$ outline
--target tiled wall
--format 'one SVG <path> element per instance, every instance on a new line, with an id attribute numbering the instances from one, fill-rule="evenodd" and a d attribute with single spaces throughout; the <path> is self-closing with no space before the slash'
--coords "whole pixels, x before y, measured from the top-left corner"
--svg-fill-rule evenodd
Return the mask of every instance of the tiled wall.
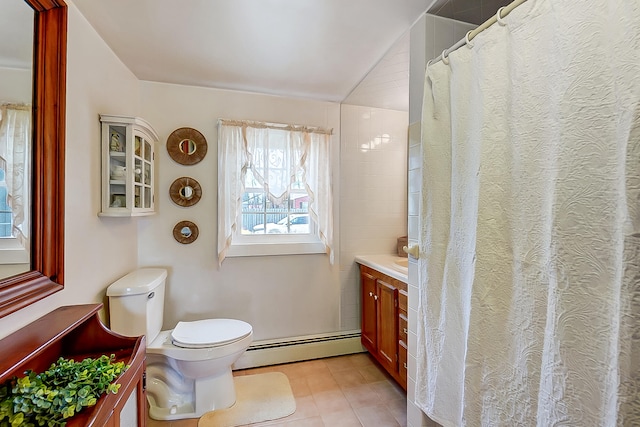
<path id="1" fill-rule="evenodd" d="M 418 243 L 420 224 L 420 217 L 419 206 L 422 187 L 422 162 L 421 117 L 425 67 L 428 60 L 441 54 L 443 50 L 449 48 L 465 36 L 466 32 L 476 27 L 473 25 L 431 15 L 427 15 L 415 24 L 411 31 L 410 96 L 410 105 L 409 116 L 410 120 L 409 135 L 408 168 L 408 233 L 410 246 Z M 409 269 L 409 305 L 408 370 L 407 427 L 438 426 L 414 405 L 416 369 L 418 288 L 419 281 L 417 264 L 416 260 L 410 258 Z"/>
<path id="2" fill-rule="evenodd" d="M 348 96 L 343 102 L 344 104 L 365 106 L 402 111 L 408 111 L 409 107 L 409 72 L 408 74 L 410 43 L 410 34 L 408 30 L 389 50 L 385 55 Z"/>
<path id="3" fill-rule="evenodd" d="M 399 236 L 407 235 L 407 138 L 408 112 L 341 104 L 341 143 L 340 180 L 341 184 L 340 207 L 340 239 L 341 253 L 340 257 L 341 305 L 341 330 L 360 329 L 360 302 L 358 270 L 354 261 L 355 255 L 395 253 Z"/>
<path id="4" fill-rule="evenodd" d="M 410 35 L 410 80 L 409 103 L 409 124 L 421 120 L 421 114 L 425 72 L 425 67 L 428 60 L 436 57 L 462 39 L 468 31 L 474 29 L 475 25 L 433 15 L 427 14 L 412 27 Z"/>

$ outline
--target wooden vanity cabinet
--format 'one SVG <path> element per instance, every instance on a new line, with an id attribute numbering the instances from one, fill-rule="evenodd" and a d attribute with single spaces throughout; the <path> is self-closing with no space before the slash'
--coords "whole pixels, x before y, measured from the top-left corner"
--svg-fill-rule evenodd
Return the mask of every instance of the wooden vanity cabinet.
<path id="1" fill-rule="evenodd" d="M 79 361 L 89 357 L 93 358 L 114 354 L 117 362 L 121 361 L 130 366 L 114 381 L 121 385 L 117 394 L 107 394 L 102 396 L 94 406 L 85 408 L 67 421 L 66 427 L 113 427 L 146 426 L 145 359 L 145 337 L 126 337 L 113 333 L 102 324 L 98 316 L 98 311 L 102 308 L 102 304 L 87 304 L 61 307 L 49 313 L 0 341 L 1 354 L 0 359 L 0 384 L 15 376 L 21 378 L 26 370 L 41 372 L 46 370 L 60 357 L 70 358 Z"/>
<path id="2" fill-rule="evenodd" d="M 360 265 L 360 270 L 362 297 L 362 312 L 361 343 L 389 374 L 406 390 L 406 356 L 407 284 L 382 273 L 365 265 Z"/>

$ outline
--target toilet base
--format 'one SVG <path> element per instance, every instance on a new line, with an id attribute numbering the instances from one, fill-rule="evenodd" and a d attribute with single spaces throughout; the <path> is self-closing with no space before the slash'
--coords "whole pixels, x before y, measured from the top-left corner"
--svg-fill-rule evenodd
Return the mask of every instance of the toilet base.
<path id="1" fill-rule="evenodd" d="M 231 367 L 215 376 L 197 379 L 199 380 L 184 379 L 185 383 L 191 382 L 192 392 L 188 393 L 183 393 L 178 397 L 165 395 L 170 391 L 168 386 L 161 378 L 152 378 L 149 382 L 147 392 L 147 399 L 149 403 L 149 416 L 156 420 L 172 420 L 192 418 L 198 418 L 206 413 L 214 410 L 225 409 L 232 406 L 236 400 L 236 394 Z"/>

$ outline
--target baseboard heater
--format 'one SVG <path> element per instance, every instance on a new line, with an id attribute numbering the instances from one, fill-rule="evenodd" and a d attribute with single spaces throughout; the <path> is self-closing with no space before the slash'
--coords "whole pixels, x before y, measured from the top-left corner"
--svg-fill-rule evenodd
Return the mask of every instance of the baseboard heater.
<path id="1" fill-rule="evenodd" d="M 234 370 L 286 363 L 364 352 L 360 339 L 361 335 L 360 330 L 353 330 L 333 333 L 310 335 L 280 339 L 257 341 L 252 344 L 233 366 Z"/>

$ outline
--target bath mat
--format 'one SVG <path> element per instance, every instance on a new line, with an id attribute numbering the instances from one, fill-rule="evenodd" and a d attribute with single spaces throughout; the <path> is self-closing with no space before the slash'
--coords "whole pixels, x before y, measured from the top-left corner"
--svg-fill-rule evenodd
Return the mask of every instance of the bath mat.
<path id="1" fill-rule="evenodd" d="M 236 403 L 230 408 L 205 413 L 199 420 L 198 427 L 232 427 L 282 418 L 295 412 L 296 406 L 290 384 L 286 375 L 280 372 L 270 372 L 261 374 L 233 377 L 236 389 Z"/>

